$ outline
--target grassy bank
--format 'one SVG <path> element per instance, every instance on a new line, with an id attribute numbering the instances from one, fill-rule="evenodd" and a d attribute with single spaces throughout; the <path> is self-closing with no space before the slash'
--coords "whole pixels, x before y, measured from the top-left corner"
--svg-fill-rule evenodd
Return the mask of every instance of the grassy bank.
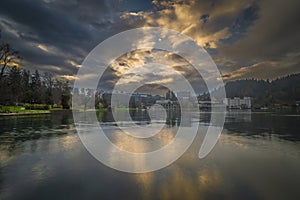
<path id="1" fill-rule="evenodd" d="M 50 113 L 51 111 L 51 109 L 26 109 L 25 107 L 21 106 L 0 106 L 0 115 L 4 116 L 17 115 L 35 114 L 43 114 Z M 55 108 L 56 110 L 61 108 Z"/>

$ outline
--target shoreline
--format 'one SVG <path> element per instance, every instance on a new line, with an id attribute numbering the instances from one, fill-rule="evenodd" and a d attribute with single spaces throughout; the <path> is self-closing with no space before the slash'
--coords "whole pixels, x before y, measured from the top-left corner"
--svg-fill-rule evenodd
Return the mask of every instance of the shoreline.
<path id="1" fill-rule="evenodd" d="M 45 112 L 47 111 L 43 112 L 31 112 L 25 113 L 27 112 L 23 113 L 0 113 L 0 117 L 3 116 L 3 117 L 8 116 L 15 116 L 30 115 L 34 115 L 47 114 L 51 114 L 51 112 L 49 111 Z"/>
<path id="2" fill-rule="evenodd" d="M 45 110 L 41 111 L 29 112 L 16 112 L 4 113 L 0 113 L 0 117 L 11 116 L 16 116 L 33 115 L 39 115 L 50 114 L 64 112 L 71 112 L 74 110 L 70 109 L 61 109 L 57 110 L 55 109 L 53 110 Z"/>

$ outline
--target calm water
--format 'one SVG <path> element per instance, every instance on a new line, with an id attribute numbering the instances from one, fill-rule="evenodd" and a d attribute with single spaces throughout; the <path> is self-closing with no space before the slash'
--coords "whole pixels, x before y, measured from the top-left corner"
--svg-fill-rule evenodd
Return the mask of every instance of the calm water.
<path id="1" fill-rule="evenodd" d="M 101 164 L 90 155 L 81 143 L 74 127 L 71 113 L 60 113 L 36 116 L 10 117 L 0 118 L 0 199 L 123 199 L 300 199 L 300 132 L 298 128 L 300 121 L 300 113 L 229 113 L 226 118 L 225 126 L 219 141 L 211 153 L 205 158 L 201 160 L 197 157 L 202 141 L 201 136 L 197 136 L 193 144 L 181 158 L 168 167 L 152 173 L 138 174 L 129 174 L 116 171 Z M 107 136 L 119 145 L 133 151 L 143 151 L 147 145 L 138 144 L 130 139 L 118 139 L 120 133 L 112 121 L 110 113 L 99 113 L 99 120 L 106 131 Z M 193 124 L 193 117 L 188 117 L 182 122 L 177 120 L 175 113 L 169 119 L 168 124 L 159 138 L 164 143 L 168 143 L 173 137 L 179 124 Z M 134 120 L 138 121 L 147 122 L 148 119 L 146 113 L 132 113 Z M 209 118 L 209 114 L 201 114 L 200 123 L 206 124 Z"/>

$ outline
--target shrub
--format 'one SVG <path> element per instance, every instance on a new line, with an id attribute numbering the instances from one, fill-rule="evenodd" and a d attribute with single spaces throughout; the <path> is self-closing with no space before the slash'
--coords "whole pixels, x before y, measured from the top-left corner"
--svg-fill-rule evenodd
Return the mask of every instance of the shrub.
<path id="1" fill-rule="evenodd" d="M 25 109 L 30 110 L 49 110 L 50 108 L 50 106 L 46 104 L 31 104 L 25 103 L 27 104 L 24 104 Z"/>

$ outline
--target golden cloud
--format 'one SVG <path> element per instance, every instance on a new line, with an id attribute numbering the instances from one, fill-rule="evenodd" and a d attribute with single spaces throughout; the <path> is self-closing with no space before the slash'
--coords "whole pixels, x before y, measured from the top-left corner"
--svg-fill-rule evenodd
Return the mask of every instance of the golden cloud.
<path id="1" fill-rule="evenodd" d="M 219 44 L 220 40 L 230 38 L 231 34 L 228 27 L 236 20 L 236 18 L 243 10 L 251 5 L 254 1 L 242 1 L 242 2 L 230 0 L 223 2 L 219 2 L 217 6 L 213 6 L 211 2 L 206 2 L 191 0 L 193 1 L 184 1 L 180 0 L 170 1 L 161 1 L 153 0 L 152 3 L 158 7 L 158 11 L 140 12 L 132 13 L 134 12 L 127 12 L 122 15 L 121 18 L 131 19 L 133 24 L 138 20 L 142 21 L 144 26 L 157 26 L 172 29 L 178 31 L 191 37 L 200 45 L 211 48 L 217 48 Z M 205 19 L 205 22 L 200 18 L 204 15 L 208 16 L 210 20 Z M 225 23 L 220 23 L 220 21 L 225 21 Z M 131 17 L 138 17 L 138 19 Z"/>

